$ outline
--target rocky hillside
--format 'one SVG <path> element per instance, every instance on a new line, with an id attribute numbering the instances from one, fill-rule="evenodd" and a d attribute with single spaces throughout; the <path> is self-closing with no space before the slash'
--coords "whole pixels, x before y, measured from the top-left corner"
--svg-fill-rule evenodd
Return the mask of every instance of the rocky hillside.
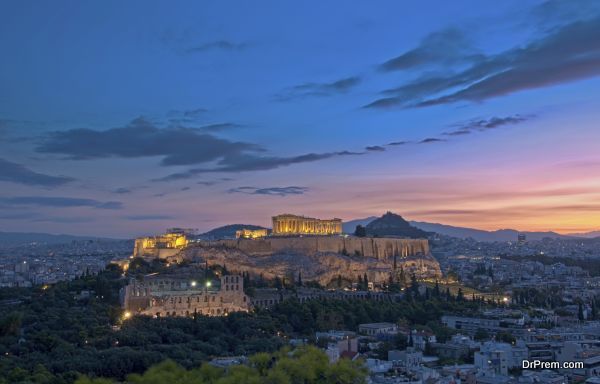
<path id="1" fill-rule="evenodd" d="M 400 256 L 391 256 L 381 259 L 350 254 L 346 255 L 334 252 L 306 252 L 290 249 L 267 254 L 251 254 L 242 250 L 238 247 L 230 247 L 221 242 L 207 242 L 196 244 L 181 251 L 177 258 L 205 262 L 209 264 L 226 265 L 230 270 L 238 272 L 248 272 L 253 275 L 257 276 L 261 274 L 266 278 L 270 278 L 294 275 L 301 271 L 304 281 L 314 280 L 324 285 L 328 284 L 340 275 L 346 279 L 354 281 L 360 275 L 367 274 L 369 281 L 381 283 L 389 280 L 390 274 L 394 272 L 394 259 L 396 259 L 396 273 L 402 268 L 408 276 L 413 273 L 420 278 L 433 278 L 441 276 L 441 271 L 438 262 L 429 254 L 404 257 Z"/>
<path id="2" fill-rule="evenodd" d="M 381 217 L 370 222 L 366 227 L 366 232 L 368 236 L 389 237 L 414 238 L 428 238 L 432 233 L 424 231 L 413 226 L 399 215 L 389 212 L 388 212 Z"/>

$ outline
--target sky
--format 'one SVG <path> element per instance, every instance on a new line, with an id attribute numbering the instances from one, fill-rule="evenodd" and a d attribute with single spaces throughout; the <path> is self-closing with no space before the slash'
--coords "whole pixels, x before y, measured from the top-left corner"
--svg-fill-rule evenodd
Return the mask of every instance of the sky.
<path id="1" fill-rule="evenodd" d="M 195 228 L 201 231 L 232 223 L 270 225 L 271 216 L 282 213 L 351 220 L 393 211 L 408 219 L 484 229 L 552 230 L 563 233 L 600 230 L 600 1 L 502 1 L 399 1 L 363 2 L 281 1 L 81 1 L 25 2 L 7 0 L 0 5 L 0 231 L 64 233 L 122 238 L 162 232 L 169 227 Z"/>

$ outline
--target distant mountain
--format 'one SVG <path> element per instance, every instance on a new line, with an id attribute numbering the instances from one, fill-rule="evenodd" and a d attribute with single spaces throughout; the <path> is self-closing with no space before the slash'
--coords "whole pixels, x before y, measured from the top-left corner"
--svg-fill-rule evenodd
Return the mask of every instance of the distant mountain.
<path id="1" fill-rule="evenodd" d="M 365 228 L 369 223 L 378 218 L 377 216 L 372 216 L 362 219 L 357 219 L 345 222 L 342 223 L 342 228 L 344 233 L 350 234 L 354 233 L 357 225 L 361 225 Z"/>
<path id="2" fill-rule="evenodd" d="M 562 235 L 555 232 L 523 232 L 512 229 L 504 229 L 493 231 L 488 231 L 464 227 L 458 227 L 435 223 L 411 221 L 410 224 L 423 230 L 437 233 L 443 235 L 460 238 L 472 238 L 478 241 L 494 242 L 495 241 L 516 241 L 518 234 L 525 234 L 527 239 L 533 241 L 540 240 L 544 238 L 562 238 L 566 239 L 575 237 L 576 236 Z"/>
<path id="3" fill-rule="evenodd" d="M 69 243 L 75 241 L 92 241 L 96 240 L 109 241 L 118 241 L 123 239 L 116 239 L 87 236 L 78 236 L 62 234 L 57 235 L 53 234 L 41 233 L 6 232 L 0 232 L 0 247 L 4 248 L 22 246 L 35 243 L 40 244 L 58 244 Z"/>
<path id="4" fill-rule="evenodd" d="M 205 239 L 218 239 L 235 238 L 236 230 L 247 229 L 265 229 L 265 227 L 255 225 L 241 224 L 232 224 L 216 228 L 209 231 L 198 236 Z"/>
<path id="5" fill-rule="evenodd" d="M 600 231 L 590 231 L 592 232 L 578 233 L 574 233 L 568 234 L 568 236 L 586 238 L 595 238 L 600 237 Z"/>
<path id="6" fill-rule="evenodd" d="M 431 233 L 415 227 L 398 215 L 391 212 L 387 212 L 383 216 L 372 221 L 366 226 L 366 232 L 368 236 L 376 236 L 385 237 L 387 236 L 413 238 L 425 238 L 430 237 Z"/>

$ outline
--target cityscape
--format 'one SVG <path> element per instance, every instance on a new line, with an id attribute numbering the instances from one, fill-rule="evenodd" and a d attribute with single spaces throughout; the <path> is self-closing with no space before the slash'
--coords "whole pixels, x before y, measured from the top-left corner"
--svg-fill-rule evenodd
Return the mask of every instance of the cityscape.
<path id="1" fill-rule="evenodd" d="M 169 384 L 600 384 L 600 109 L 600 2 L 593 0 L 470 1 L 294 2 L 191 1 L 0 2 L 0 124 L 0 384 Z"/>

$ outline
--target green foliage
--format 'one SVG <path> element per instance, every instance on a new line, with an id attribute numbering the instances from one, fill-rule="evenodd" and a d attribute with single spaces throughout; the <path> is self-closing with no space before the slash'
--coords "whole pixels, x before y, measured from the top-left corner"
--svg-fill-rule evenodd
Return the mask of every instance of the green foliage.
<path id="1" fill-rule="evenodd" d="M 481 341 L 489 339 L 489 334 L 485 329 L 479 328 L 474 335 L 474 340 Z"/>
<path id="2" fill-rule="evenodd" d="M 22 324 L 22 314 L 18 312 L 12 312 L 5 316 L 0 319 L 0 337 L 14 335 L 12 336 L 17 336 Z"/>
<path id="3" fill-rule="evenodd" d="M 20 289 L 0 289 L 0 297 L 18 297 L 22 302 L 0 317 L 2 333 L 0 337 L 0 377 L 11 383 L 37 383 L 68 384 L 77 380 L 80 372 L 93 379 L 80 378 L 80 383 L 103 383 L 92 378 L 105 377 L 122 380 L 132 373 L 141 374 L 162 361 L 170 360 L 182 369 L 200 369 L 208 382 L 219 380 L 234 380 L 237 375 L 247 374 L 242 367 L 233 371 L 232 376 L 223 379 L 213 367 L 201 364 L 217 356 L 250 355 L 257 354 L 251 362 L 261 382 L 294 383 L 292 377 L 274 368 L 289 365 L 290 369 L 296 369 L 299 362 L 278 356 L 278 364 L 268 361 L 267 357 L 280 348 L 290 337 L 312 337 L 316 331 L 335 329 L 357 330 L 358 324 L 372 322 L 402 322 L 413 325 L 425 325 L 441 336 L 447 331 L 439 322 L 442 313 L 469 314 L 482 304 L 468 301 L 460 302 L 439 297 L 392 301 L 350 300 L 312 300 L 302 303 L 295 300 L 285 301 L 268 310 L 258 310 L 252 313 L 233 313 L 226 317 L 164 318 L 135 317 L 123 322 L 121 309 L 118 302 L 119 290 L 127 282 L 119 269 L 111 268 L 97 276 L 88 276 L 68 282 L 58 283 L 45 290 L 40 288 Z M 338 380 L 352 380 L 353 373 L 346 372 L 344 363 L 334 369 L 320 367 L 315 370 Z M 80 299 L 78 295 L 83 290 L 91 291 L 90 298 Z M 309 354 L 306 358 L 319 365 L 319 358 Z M 408 342 L 397 340 L 395 348 L 400 348 Z M 304 370 L 297 375 L 307 374 Z"/>
<path id="4" fill-rule="evenodd" d="M 516 339 L 510 332 L 506 331 L 501 331 L 496 334 L 496 340 L 499 341 L 507 343 L 511 343 L 511 344 L 516 342 Z"/>
<path id="5" fill-rule="evenodd" d="M 343 358 L 334 364 L 330 364 L 326 355 L 320 350 L 314 347 L 304 347 L 293 351 L 284 350 L 272 354 L 262 353 L 250 357 L 248 365 L 237 365 L 225 370 L 213 367 L 206 363 L 202 364 L 199 368 L 188 370 L 171 360 L 164 361 L 150 368 L 142 374 L 132 374 L 127 377 L 126 383 L 135 384 L 258 384 L 266 383 L 277 384 L 291 384 L 295 383 L 312 384 L 330 383 L 347 384 L 361 384 L 366 382 L 367 371 L 358 363 Z M 82 375 L 75 384 L 110 384 L 115 382 L 105 379 L 91 379 Z"/>
<path id="6" fill-rule="evenodd" d="M 366 234 L 366 229 L 365 227 L 361 225 L 357 225 L 355 229 L 354 235 L 358 237 L 366 237 L 367 233 Z"/>

